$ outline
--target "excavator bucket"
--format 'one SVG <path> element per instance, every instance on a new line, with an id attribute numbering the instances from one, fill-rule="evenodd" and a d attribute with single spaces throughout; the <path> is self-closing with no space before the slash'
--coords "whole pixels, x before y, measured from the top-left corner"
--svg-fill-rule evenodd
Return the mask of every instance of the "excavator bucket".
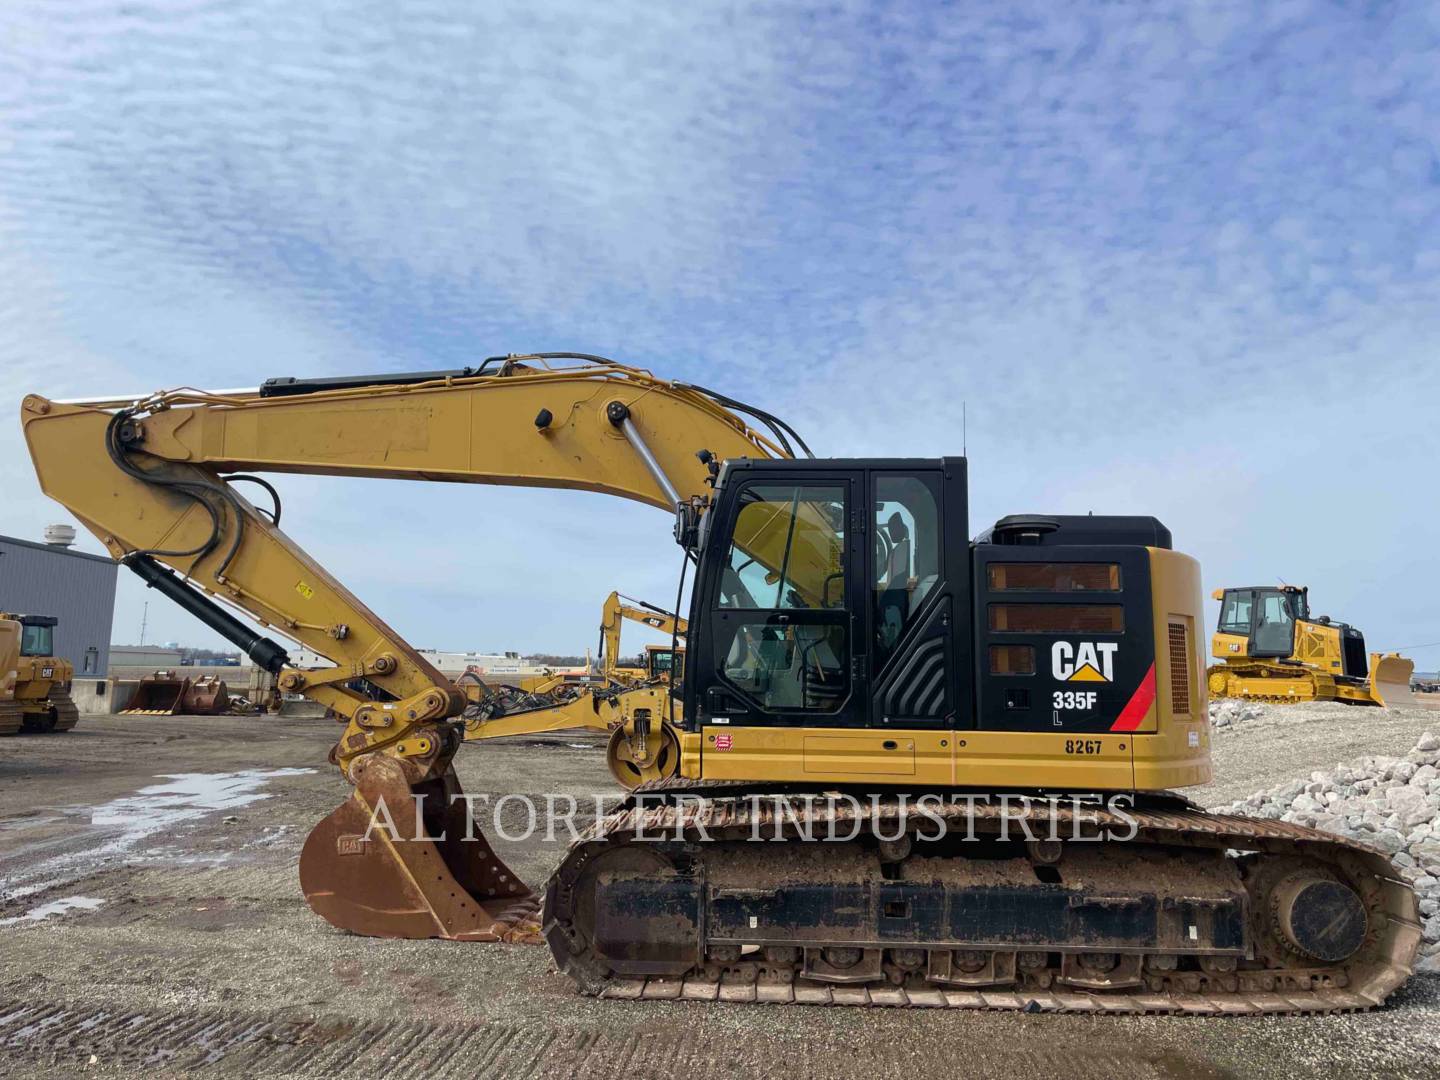
<path id="1" fill-rule="evenodd" d="M 187 678 L 176 678 L 173 673 L 161 671 L 142 678 L 127 706 L 118 715 L 175 715 L 182 712 L 186 694 L 191 688 L 191 681 Z"/>
<path id="2" fill-rule="evenodd" d="M 228 711 L 230 697 L 226 683 L 212 674 L 200 678 L 190 685 L 182 697 L 181 711 L 190 715 L 215 715 Z"/>
<path id="3" fill-rule="evenodd" d="M 412 786 L 396 759 L 377 755 L 355 765 L 356 785 L 351 797 L 312 831 L 303 846 L 300 862 L 301 887 L 311 908 L 334 926 L 363 936 L 539 944 L 538 898 L 495 853 L 471 817 L 452 768 L 442 778 Z"/>
<path id="4" fill-rule="evenodd" d="M 1397 706 L 1412 702 L 1411 681 L 1414 669 L 1414 662 L 1395 653 L 1385 654 L 1372 653 L 1369 658 L 1370 666 L 1370 694 L 1382 706 Z"/>

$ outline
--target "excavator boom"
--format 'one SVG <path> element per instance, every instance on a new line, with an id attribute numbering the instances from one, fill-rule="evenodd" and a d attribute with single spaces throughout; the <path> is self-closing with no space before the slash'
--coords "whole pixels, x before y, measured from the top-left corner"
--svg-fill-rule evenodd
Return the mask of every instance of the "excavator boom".
<path id="1" fill-rule="evenodd" d="M 383 803 L 403 836 L 467 833 L 451 761 L 462 739 L 458 718 L 467 700 L 434 666 L 280 529 L 281 507 L 274 489 L 246 470 L 581 489 L 616 495 L 698 519 L 719 459 L 788 457 L 798 436 L 762 410 L 748 410 L 771 434 L 752 429 L 728 398 L 595 357 L 539 354 L 493 359 L 475 369 L 315 380 L 276 379 L 253 391 L 213 393 L 184 388 L 131 400 L 116 398 L 65 403 L 27 395 L 20 412 L 40 486 L 97 535 L 112 555 L 275 673 L 282 690 L 301 693 L 333 710 L 347 724 L 331 757 L 356 790 L 350 800 L 313 831 L 301 858 L 302 883 L 311 906 L 342 929 L 388 936 L 492 939 L 533 936 L 534 896 L 484 844 L 389 843 L 363 840 Z M 332 660 L 336 667 L 312 672 L 290 666 L 286 648 L 236 619 L 229 607 Z M 252 481 L 272 502 L 261 510 L 241 492 Z M 376 686 L 388 700 L 376 700 L 358 685 Z"/>

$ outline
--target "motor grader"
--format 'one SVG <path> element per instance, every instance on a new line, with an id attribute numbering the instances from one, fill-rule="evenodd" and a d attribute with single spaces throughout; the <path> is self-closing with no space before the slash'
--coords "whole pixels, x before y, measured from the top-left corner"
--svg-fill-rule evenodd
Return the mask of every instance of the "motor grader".
<path id="1" fill-rule="evenodd" d="M 50 733 L 70 731 L 78 723 L 79 713 L 70 693 L 74 669 L 69 661 L 54 654 L 54 630 L 59 622 L 54 616 L 0 613 L 0 735 L 19 732 Z"/>
<path id="2" fill-rule="evenodd" d="M 66 402 L 26 396 L 21 421 L 41 486 L 96 534 L 115 558 L 276 674 L 280 687 L 323 703 L 347 722 L 330 757 L 353 791 L 306 839 L 299 868 L 308 904 L 335 926 L 360 934 L 484 942 L 540 940 L 583 990 L 617 997 L 1220 1014 L 1360 1009 L 1379 1003 L 1408 976 L 1421 935 L 1414 894 L 1379 851 L 1299 825 L 1209 814 L 1170 791 L 1211 780 L 1199 568 L 1154 517 L 1011 515 L 971 540 L 964 458 L 818 458 L 780 417 L 717 392 L 588 355 L 546 353 L 492 358 L 471 369 L 318 379 L 274 378 L 255 390 L 185 390 Z M 279 504 L 260 511 L 242 493 L 252 471 L 578 488 L 647 503 L 670 514 L 690 595 L 683 680 L 616 691 L 609 706 L 647 774 L 630 799 L 577 840 L 539 895 L 507 868 L 470 817 L 452 763 L 463 742 L 463 694 L 276 525 Z M 335 661 L 335 669 L 298 670 L 282 644 L 235 618 L 232 608 Z"/>
<path id="3" fill-rule="evenodd" d="M 1414 662 L 1395 653 L 1367 653 L 1363 634 L 1355 627 L 1323 616 L 1311 617 L 1308 588 L 1283 585 L 1218 589 L 1211 596 L 1221 603 L 1217 627 L 1212 639 L 1212 656 L 1220 661 L 1206 671 L 1210 692 L 1217 697 L 1244 698 L 1280 704 L 1311 701 L 1338 701 L 1349 704 L 1388 706 L 1410 701 Z"/>

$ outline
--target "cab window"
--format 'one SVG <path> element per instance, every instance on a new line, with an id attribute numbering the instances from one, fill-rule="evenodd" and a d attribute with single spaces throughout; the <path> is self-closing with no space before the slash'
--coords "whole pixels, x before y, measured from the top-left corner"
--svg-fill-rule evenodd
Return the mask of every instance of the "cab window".
<path id="1" fill-rule="evenodd" d="M 23 625 L 21 648 L 21 655 L 25 656 L 42 657 L 53 655 L 53 627 L 47 626 Z"/>
<path id="2" fill-rule="evenodd" d="M 1223 633 L 1249 636 L 1252 618 L 1253 592 L 1244 592 L 1228 592 L 1224 594 L 1219 629 Z"/>
<path id="3" fill-rule="evenodd" d="M 844 607 L 844 488 L 839 485 L 755 485 L 742 490 L 728 561 L 722 576 L 719 600 L 720 607 L 770 610 L 802 608 L 840 609 Z"/>
<path id="4" fill-rule="evenodd" d="M 846 485 L 838 483 L 756 484 L 742 489 L 729 552 L 722 574 L 713 623 L 715 659 L 726 683 L 763 711 L 832 713 L 841 709 L 849 694 L 849 615 L 846 609 Z"/>
<path id="5" fill-rule="evenodd" d="M 1282 593 L 1267 593 L 1262 597 L 1261 618 L 1263 624 L 1289 626 L 1294 621 L 1287 598 Z"/>
<path id="6" fill-rule="evenodd" d="M 890 657 L 927 597 L 941 579 L 939 501 L 929 479 L 918 476 L 877 475 L 875 481 L 872 594 L 876 670 Z"/>

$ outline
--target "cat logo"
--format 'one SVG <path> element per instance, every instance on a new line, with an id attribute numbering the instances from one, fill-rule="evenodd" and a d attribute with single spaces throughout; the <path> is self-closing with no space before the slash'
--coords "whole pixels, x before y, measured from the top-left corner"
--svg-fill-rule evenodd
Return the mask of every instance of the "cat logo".
<path id="1" fill-rule="evenodd" d="M 1055 679 L 1062 681 L 1108 683 L 1114 680 L 1114 656 L 1118 649 L 1118 642 L 1086 642 L 1072 643 L 1065 641 L 1056 641 L 1052 647 L 1052 672 Z"/>

